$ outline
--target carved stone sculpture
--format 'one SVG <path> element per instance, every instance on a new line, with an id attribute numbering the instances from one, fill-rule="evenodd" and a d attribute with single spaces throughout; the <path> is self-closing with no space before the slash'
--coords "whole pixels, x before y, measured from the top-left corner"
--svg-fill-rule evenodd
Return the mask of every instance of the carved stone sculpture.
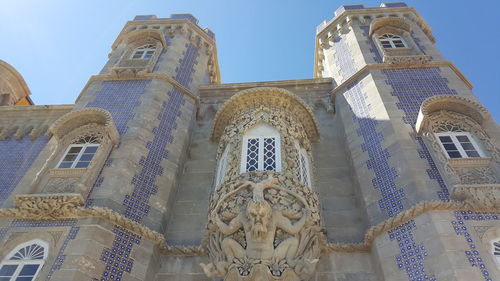
<path id="1" fill-rule="evenodd" d="M 225 277 L 225 281 L 242 280 L 298 280 L 305 279 L 313 273 L 320 254 L 319 217 L 317 209 L 317 200 L 311 191 L 298 193 L 291 188 L 284 187 L 278 178 L 270 177 L 257 183 L 250 181 L 241 181 L 228 185 L 233 188 L 221 189 L 228 192 L 219 197 L 217 203 L 213 202 L 210 218 L 207 246 L 211 264 L 200 264 L 208 277 Z"/>

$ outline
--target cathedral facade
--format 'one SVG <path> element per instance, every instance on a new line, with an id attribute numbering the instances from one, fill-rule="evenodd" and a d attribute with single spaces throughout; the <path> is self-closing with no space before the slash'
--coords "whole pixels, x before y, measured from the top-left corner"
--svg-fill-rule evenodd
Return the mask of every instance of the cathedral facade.
<path id="1" fill-rule="evenodd" d="M 0 146 L 3 157 L 0 168 L 0 281 L 67 280 L 161 281 L 166 280 L 286 281 L 315 280 L 360 281 L 411 280 L 500 280 L 500 128 L 472 92 L 472 85 L 453 63 L 445 59 L 435 47 L 431 28 L 414 9 L 399 1 L 370 8 L 359 5 L 343 5 L 335 11 L 335 17 L 317 26 L 313 79 L 221 84 L 214 32 L 199 25 L 195 16 L 176 13 L 167 19 L 145 14 L 127 22 L 111 47 L 111 53 L 101 72 L 91 77 L 73 105 L 35 106 L 31 100 L 29 88 L 19 73 L 8 64 L 0 60 Z"/>

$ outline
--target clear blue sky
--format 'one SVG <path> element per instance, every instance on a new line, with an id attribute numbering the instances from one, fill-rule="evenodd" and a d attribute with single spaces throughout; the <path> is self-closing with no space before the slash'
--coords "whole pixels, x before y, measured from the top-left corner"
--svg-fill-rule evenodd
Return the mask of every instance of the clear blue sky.
<path id="1" fill-rule="evenodd" d="M 99 72 L 106 61 L 112 43 L 127 20 L 131 20 L 136 14 L 155 14 L 159 17 L 168 17 L 173 13 L 191 13 L 199 19 L 201 27 L 208 27 L 216 33 L 220 68 L 223 83 L 282 80 L 312 78 L 313 69 L 315 27 L 324 20 L 331 19 L 335 10 L 342 4 L 363 4 L 367 7 L 379 6 L 379 1 L 340 1 L 336 0 L 294 1 L 264 1 L 214 0 L 210 1 L 176 0 L 143 1 L 89 0 L 81 1 L 59 0 L 0 0 L 0 58 L 14 66 L 24 77 L 32 92 L 32 98 L 36 104 L 66 104 L 73 103 L 90 76 Z M 412 0 L 405 2 L 416 9 L 433 29 L 438 47 L 447 59 L 455 63 L 474 85 L 474 92 L 492 113 L 496 120 L 500 120 L 500 71 L 497 66 L 500 62 L 500 0 L 463 1 L 439 0 L 432 1 Z"/>

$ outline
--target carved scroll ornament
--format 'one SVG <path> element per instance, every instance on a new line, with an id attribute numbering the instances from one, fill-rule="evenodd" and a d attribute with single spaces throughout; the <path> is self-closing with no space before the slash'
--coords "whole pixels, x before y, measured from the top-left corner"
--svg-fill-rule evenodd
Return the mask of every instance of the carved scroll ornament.
<path id="1" fill-rule="evenodd" d="M 291 188 L 284 185 L 283 181 L 270 175 L 267 179 L 262 179 L 265 173 L 261 173 L 251 180 L 241 180 L 227 184 L 213 199 L 211 203 L 211 212 L 209 216 L 208 232 L 206 244 L 211 263 L 201 265 L 207 276 L 212 278 L 223 277 L 225 281 L 242 280 L 301 280 L 307 278 L 313 274 L 321 252 L 318 201 L 314 194 L 309 191 Z"/>

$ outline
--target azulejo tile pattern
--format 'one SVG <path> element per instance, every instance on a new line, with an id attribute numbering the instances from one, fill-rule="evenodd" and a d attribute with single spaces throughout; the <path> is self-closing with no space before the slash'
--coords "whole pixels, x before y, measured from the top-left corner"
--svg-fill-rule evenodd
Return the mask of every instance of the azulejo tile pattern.
<path id="1" fill-rule="evenodd" d="M 345 81 L 352 75 L 356 72 L 355 62 L 351 53 L 350 48 L 347 43 L 347 39 L 344 34 L 344 36 L 337 36 L 334 40 L 332 48 L 333 48 L 335 57 L 336 67 L 339 71 L 339 74 L 343 77 L 339 84 Z"/>
<path id="2" fill-rule="evenodd" d="M 374 177 L 371 182 L 374 188 L 379 190 L 381 197 L 379 201 L 379 206 L 389 217 L 393 217 L 399 213 L 404 209 L 403 202 L 406 196 L 403 187 L 396 186 L 396 178 L 399 176 L 396 169 L 389 164 L 390 152 L 381 145 L 384 138 L 383 134 L 377 132 L 377 121 L 373 115 L 371 105 L 367 101 L 368 95 L 362 91 L 362 81 L 357 81 L 348 86 L 345 96 L 352 108 L 354 115 L 353 119 L 359 126 L 357 133 L 364 141 L 361 146 L 362 150 L 368 153 L 369 158 L 366 164 L 368 169 L 374 170 Z M 435 277 L 427 275 L 425 268 L 424 261 L 427 252 L 424 246 L 416 243 L 413 238 L 413 231 L 416 223 L 412 220 L 407 223 L 397 228 L 389 233 L 389 239 L 397 241 L 401 253 L 395 257 L 396 263 L 400 269 L 405 271 L 409 280 L 435 280 Z"/>
<path id="3" fill-rule="evenodd" d="M 0 228 L 0 241 L 4 238 L 8 231 L 8 228 Z"/>
<path id="4" fill-rule="evenodd" d="M 134 244 L 138 245 L 141 241 L 141 237 L 126 230 L 116 225 L 113 230 L 115 237 L 113 242 L 113 246 L 111 249 L 105 248 L 101 255 L 101 261 L 105 263 L 105 269 L 100 279 L 94 278 L 91 280 L 111 280 L 118 281 L 122 280 L 124 272 L 130 273 L 131 272 L 134 260 L 131 257 L 132 248 Z"/>
<path id="5" fill-rule="evenodd" d="M 379 190 L 381 197 L 379 201 L 379 206 L 389 217 L 393 217 L 403 210 L 403 205 L 402 200 L 405 196 L 403 188 L 397 186 L 395 180 L 398 174 L 395 168 L 390 166 L 388 160 L 390 156 L 389 151 L 381 146 L 384 136 L 380 133 L 376 131 L 378 122 L 372 115 L 371 105 L 367 103 L 367 94 L 361 91 L 362 82 L 356 82 L 348 86 L 345 96 L 352 108 L 354 115 L 353 120 L 358 123 L 359 127 L 357 131 L 358 136 L 362 137 L 364 142 L 361 146 L 362 150 L 368 153 L 369 159 L 366 163 L 368 169 L 373 170 L 374 176 L 372 180 L 372 184 L 374 188 Z"/>
<path id="6" fill-rule="evenodd" d="M 64 255 L 64 252 L 70 240 L 71 240 L 75 239 L 76 235 L 77 235 L 80 228 L 76 226 L 72 226 L 62 245 L 54 262 L 52 266 L 46 279 L 46 281 L 51 279 L 52 276 L 55 271 L 60 270 L 66 258 L 66 255 Z M 74 220 L 74 224 L 76 224 L 77 220 Z"/>
<path id="7" fill-rule="evenodd" d="M 150 80 L 128 80 L 124 81 L 105 81 L 101 82 L 101 89 L 95 93 L 95 97 L 93 101 L 89 102 L 85 107 L 95 107 L 102 108 L 110 112 L 120 135 L 124 134 L 127 130 L 127 123 L 135 117 L 134 110 L 140 103 L 139 99 L 144 92 L 146 87 L 150 84 Z"/>
<path id="8" fill-rule="evenodd" d="M 415 281 L 426 280 L 434 281 L 438 279 L 427 274 L 423 263 L 424 259 L 428 254 L 424 246 L 422 245 L 417 245 L 414 239 L 412 231 L 416 228 L 415 220 L 412 220 L 388 232 L 390 240 L 394 240 L 398 243 L 401 253 L 395 257 L 395 259 L 399 269 L 406 271 L 409 280 Z"/>
<path id="9" fill-rule="evenodd" d="M 180 109 L 185 102 L 183 94 L 175 88 L 168 93 L 168 100 L 162 104 L 162 109 L 156 118 L 160 121 L 158 127 L 153 129 L 153 139 L 145 145 L 148 150 L 147 156 L 142 157 L 139 163 L 141 167 L 140 172 L 134 176 L 132 180 L 133 188 L 132 193 L 126 195 L 123 201 L 125 208 L 124 216 L 134 221 L 139 222 L 148 215 L 151 207 L 149 204 L 149 198 L 159 190 L 155 183 L 157 177 L 161 176 L 164 168 L 160 165 L 162 160 L 168 158 L 167 146 L 173 142 L 173 131 L 177 128 L 176 120 L 181 114 Z M 122 280 L 123 272 L 130 272 L 134 261 L 130 258 L 130 254 L 133 244 L 140 244 L 141 237 L 115 226 L 114 230 L 115 234 L 115 241 L 112 248 L 105 248 L 102 254 L 101 261 L 108 263 L 100 278 L 95 280 L 107 281 L 110 280 L 117 281 Z M 191 76 L 194 72 L 194 67 L 198 54 L 198 50 L 191 44 L 186 44 L 186 50 L 176 71 L 176 75 L 174 79 L 187 88 L 192 80 Z M 122 242 L 124 241 L 128 241 L 126 246 Z"/>
<path id="10" fill-rule="evenodd" d="M 192 79 L 192 75 L 195 71 L 194 67 L 197 63 L 196 60 L 199 55 L 198 49 L 191 43 L 186 43 L 186 50 L 184 53 L 183 57 L 179 60 L 180 64 L 176 69 L 176 75 L 174 78 L 175 80 L 188 89 Z"/>
<path id="11" fill-rule="evenodd" d="M 387 78 L 386 83 L 391 86 L 393 90 L 391 94 L 398 98 L 397 107 L 404 112 L 403 121 L 407 124 L 414 128 L 420 108 L 422 102 L 429 97 L 437 95 L 456 95 L 456 91 L 449 88 L 447 79 L 440 76 L 440 68 L 420 68 L 416 69 L 402 69 L 382 70 Z M 418 152 L 420 157 L 427 160 L 429 167 L 427 171 L 429 178 L 435 180 L 441 189 L 436 192 L 440 200 L 449 200 L 449 191 L 435 164 L 427 147 L 421 137 L 417 137 L 412 131 L 411 135 L 419 144 L 421 148 Z"/>
<path id="12" fill-rule="evenodd" d="M 452 221 L 451 223 L 455 231 L 458 236 L 463 236 L 469 248 L 470 249 L 465 251 L 465 257 L 468 261 L 470 265 L 480 271 L 482 276 L 484 280 L 489 281 L 493 280 L 491 277 L 483 258 L 481 256 L 480 252 L 469 231 L 467 227 L 467 221 L 500 220 L 499 214 L 495 213 L 481 213 L 469 211 L 455 211 L 454 214 L 456 220 Z"/>
<path id="13" fill-rule="evenodd" d="M 48 142 L 47 138 L 42 135 L 33 141 L 28 136 L 18 140 L 12 137 L 0 142 L 0 152 L 3 158 L 0 164 L 0 206 L 10 195 L 12 191 L 17 185 L 38 155 Z"/>
<path id="14" fill-rule="evenodd" d="M 382 63 L 383 61 L 381 56 L 373 40 L 369 35 L 369 31 L 370 27 L 368 26 L 360 26 L 361 30 L 363 31 L 363 35 L 366 37 L 366 41 L 365 41 L 370 47 L 370 53 L 373 54 L 373 58 L 375 63 Z"/>

